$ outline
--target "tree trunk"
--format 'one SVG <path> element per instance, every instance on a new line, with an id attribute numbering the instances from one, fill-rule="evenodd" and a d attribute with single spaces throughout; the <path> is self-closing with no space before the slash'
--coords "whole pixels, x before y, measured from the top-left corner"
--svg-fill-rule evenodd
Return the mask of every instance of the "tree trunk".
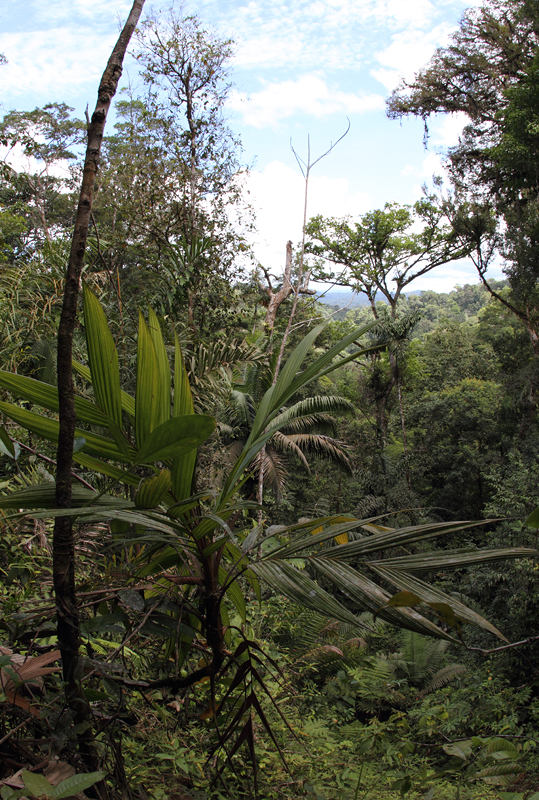
<path id="1" fill-rule="evenodd" d="M 71 477 L 75 424 L 74 391 L 72 368 L 72 349 L 81 274 L 91 213 L 96 176 L 106 118 L 122 72 L 122 65 L 127 47 L 141 14 L 144 0 L 135 0 L 127 21 L 110 57 L 99 87 L 97 104 L 88 128 L 88 140 L 82 182 L 65 282 L 63 303 L 58 334 L 58 356 L 59 436 L 57 453 L 56 504 L 58 508 L 71 508 Z M 75 559 L 72 517 L 56 517 L 53 538 L 53 576 L 57 617 L 58 645 L 62 654 L 62 665 L 67 704 L 75 712 L 75 723 L 85 729 L 79 736 L 79 744 L 84 761 L 90 770 L 98 770 L 98 760 L 90 724 L 90 711 L 81 686 L 78 667 L 79 659 L 80 631 L 75 582 Z"/>
<path id="2" fill-rule="evenodd" d="M 285 268 L 283 278 L 283 284 L 280 290 L 273 292 L 269 274 L 264 269 L 268 287 L 259 284 L 261 290 L 267 294 L 268 298 L 268 302 L 265 320 L 265 326 L 266 332 L 270 334 L 273 332 L 277 313 L 280 306 L 289 296 L 294 290 L 291 282 L 292 262 L 292 242 L 288 241 L 286 245 L 286 255 Z"/>

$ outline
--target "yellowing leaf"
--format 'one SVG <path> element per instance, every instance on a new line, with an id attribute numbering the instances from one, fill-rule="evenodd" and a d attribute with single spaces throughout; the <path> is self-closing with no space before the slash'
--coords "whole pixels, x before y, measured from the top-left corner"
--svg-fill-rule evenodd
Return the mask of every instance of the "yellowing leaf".
<path id="1" fill-rule="evenodd" d="M 214 718 L 219 712 L 221 707 L 221 703 L 208 707 L 200 716 L 200 720 L 206 720 Z"/>

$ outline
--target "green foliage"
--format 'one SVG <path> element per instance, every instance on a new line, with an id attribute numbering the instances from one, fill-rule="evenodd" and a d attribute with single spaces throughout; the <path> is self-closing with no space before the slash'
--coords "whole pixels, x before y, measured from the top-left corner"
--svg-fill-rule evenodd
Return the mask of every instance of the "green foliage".
<path id="1" fill-rule="evenodd" d="M 98 772 L 82 774 L 76 774 L 63 780 L 54 787 L 43 775 L 23 769 L 21 777 L 24 783 L 24 789 L 14 790 L 6 786 L 2 786 L 1 792 L 2 800 L 14 800 L 19 797 L 29 796 L 37 799 L 48 798 L 52 800 L 62 800 L 83 792 L 107 776 L 107 772 Z"/>
<path id="2" fill-rule="evenodd" d="M 388 302 L 394 315 L 397 302 L 403 290 L 416 278 L 430 271 L 436 266 L 463 256 L 467 253 L 455 239 L 449 226 L 442 224 L 443 216 L 430 197 L 426 196 L 412 207 L 388 203 L 381 209 L 362 215 L 359 222 L 353 223 L 349 220 L 325 219 L 320 216 L 313 218 L 307 226 L 306 233 L 312 239 L 307 246 L 307 251 L 318 258 L 316 275 L 321 279 L 353 287 L 355 291 L 366 295 L 376 316 L 376 302 L 378 293 Z M 340 267 L 343 272 L 337 273 L 324 267 L 326 262 Z M 389 287 L 390 282 L 396 284 L 393 291 Z"/>
<path id="3" fill-rule="evenodd" d="M 74 509 L 53 509 L 54 484 L 29 487 L 5 498 L 0 507 L 33 508 L 32 516 L 37 519 L 66 514 L 76 515 L 80 523 L 112 520 L 117 548 L 135 550 L 126 563 L 123 586 L 82 625 L 86 635 L 103 649 L 103 636 L 121 635 L 118 652 L 136 635 L 154 636 L 163 643 L 156 653 L 161 677 L 144 684 L 150 689 L 194 687 L 209 677 L 211 690 L 201 719 L 216 719 L 215 755 L 229 753 L 217 765 L 217 775 L 245 743 L 252 763 L 257 763 L 254 714 L 283 758 L 283 747 L 273 731 L 275 716 L 282 714 L 268 681 L 279 681 L 279 664 L 246 631 L 234 640 L 236 626 L 246 624 L 249 592 L 259 593 L 258 580 L 310 610 L 368 632 L 369 625 L 353 612 L 364 608 L 399 626 L 450 641 L 456 640 L 444 624 L 448 622 L 460 636 L 460 622 L 471 623 L 499 637 L 501 633 L 479 614 L 416 575 L 427 569 L 461 569 L 486 560 L 523 557 L 533 551 L 503 548 L 484 552 L 451 552 L 384 557 L 377 555 L 474 525 L 467 523 L 428 524 L 394 529 L 381 524 L 380 518 L 363 519 L 345 515 L 308 520 L 287 527 L 263 545 L 261 557 L 254 557 L 262 531 L 242 521 L 253 505 L 239 501 L 238 494 L 258 453 L 278 431 L 313 411 L 313 400 L 300 401 L 291 415 L 282 412 L 287 403 L 307 386 L 357 358 L 363 351 L 347 351 L 369 327 L 353 331 L 301 369 L 321 329 L 317 327 L 302 339 L 283 366 L 277 381 L 261 396 L 243 448 L 218 491 L 191 495 L 194 466 L 193 450 L 213 431 L 213 419 L 195 413 L 178 340 L 175 349 L 175 398 L 172 404 L 170 368 L 158 319 L 150 310 L 148 324 L 140 314 L 135 398 L 121 390 L 116 350 L 101 307 L 87 287 L 84 292 L 85 333 L 88 340 L 89 369 L 76 364 L 79 373 L 93 384 L 94 400 L 77 397 L 76 412 L 81 425 L 76 434 L 82 441 L 75 458 L 81 464 L 122 483 L 137 486 L 133 501 L 81 488 L 74 491 Z M 3 372 L 0 381 L 13 391 L 53 412 L 58 402 L 55 386 Z M 3 412 L 54 440 L 57 422 L 3 401 Z M 397 603 L 379 581 L 413 594 L 413 603 Z M 142 595 L 129 591 L 129 582 L 151 579 L 154 587 Z M 103 691 L 115 696 L 115 674 L 103 678 Z M 89 427 L 97 425 L 106 435 L 94 433 Z M 137 626 L 136 618 L 143 612 L 143 623 Z M 233 518 L 242 520 L 234 531 Z"/>

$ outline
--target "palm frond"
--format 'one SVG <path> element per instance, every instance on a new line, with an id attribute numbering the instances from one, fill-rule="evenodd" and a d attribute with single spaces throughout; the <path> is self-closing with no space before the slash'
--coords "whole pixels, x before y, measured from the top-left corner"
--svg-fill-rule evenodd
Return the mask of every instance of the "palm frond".
<path id="1" fill-rule="evenodd" d="M 294 455 L 299 459 L 309 472 L 309 465 L 300 447 L 295 442 L 293 437 L 286 436 L 278 430 L 273 436 L 270 442 L 273 447 L 281 452 Z"/>
<path id="2" fill-rule="evenodd" d="M 287 480 L 289 476 L 286 467 L 286 460 L 280 456 L 274 448 L 266 447 L 265 451 L 259 452 L 253 462 L 255 470 L 255 474 L 258 474 L 261 462 L 263 466 L 263 471 L 264 485 L 273 490 L 279 499 L 286 487 Z"/>
<path id="3" fill-rule="evenodd" d="M 225 420 L 239 428 L 243 428 L 248 431 L 253 421 L 256 414 L 256 406 L 251 395 L 235 389 L 230 392 L 229 403 L 223 409 L 222 413 Z"/>
<path id="4" fill-rule="evenodd" d="M 287 435 L 297 433 L 309 432 L 315 430 L 319 433 L 333 433 L 337 425 L 337 420 L 329 414 L 318 413 L 291 419 L 285 424 L 281 426 L 280 430 Z M 287 416 L 283 414 L 283 419 Z"/>
<path id="5" fill-rule="evenodd" d="M 328 458 L 344 467 L 350 472 L 352 468 L 350 459 L 346 451 L 347 445 L 343 442 L 321 434 L 309 433 L 311 434 L 296 434 L 288 437 L 299 449 L 313 452 L 322 457 Z"/>
<path id="6" fill-rule="evenodd" d="M 287 413 L 290 418 L 293 418 L 320 413 L 339 414 L 356 414 L 356 407 L 352 402 L 343 397 L 337 396 L 319 395 L 306 398 L 294 404 L 287 409 Z"/>

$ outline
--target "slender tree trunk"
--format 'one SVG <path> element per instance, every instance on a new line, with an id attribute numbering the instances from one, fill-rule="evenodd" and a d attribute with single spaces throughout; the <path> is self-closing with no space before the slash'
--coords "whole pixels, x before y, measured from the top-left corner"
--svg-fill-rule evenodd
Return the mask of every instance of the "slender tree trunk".
<path id="1" fill-rule="evenodd" d="M 132 34 L 140 17 L 144 0 L 135 0 L 127 21 L 110 57 L 99 87 L 97 104 L 88 128 L 88 141 L 80 195 L 65 282 L 63 304 L 58 335 L 58 350 L 59 436 L 57 453 L 56 502 L 58 508 L 70 508 L 72 503 L 71 478 L 75 424 L 74 394 L 72 366 L 73 334 L 76 322 L 79 287 L 93 200 L 95 182 L 106 118 L 122 72 L 123 59 Z M 53 577 L 57 616 L 58 645 L 62 654 L 62 666 L 68 706 L 75 712 L 75 724 L 83 726 L 84 732 L 78 736 L 81 753 L 89 769 L 98 769 L 98 760 L 91 729 L 89 708 L 80 684 L 79 663 L 80 632 L 75 583 L 75 562 L 72 517 L 58 517 L 55 521 L 53 540 Z"/>

